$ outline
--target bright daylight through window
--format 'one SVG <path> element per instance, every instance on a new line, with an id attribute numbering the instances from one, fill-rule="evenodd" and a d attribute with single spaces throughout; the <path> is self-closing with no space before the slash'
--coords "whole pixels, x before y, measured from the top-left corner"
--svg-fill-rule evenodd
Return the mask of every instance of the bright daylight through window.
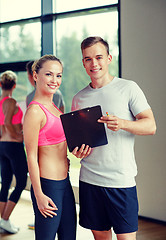
<path id="1" fill-rule="evenodd" d="M 48 38 L 43 42 L 43 26 L 47 27 L 51 26 L 52 36 L 48 35 L 49 40 L 51 40 L 55 52 L 51 52 L 62 60 L 64 67 L 62 82 L 60 89 L 63 95 L 65 103 L 65 111 L 70 112 L 72 98 L 77 92 L 88 84 L 90 80 L 88 77 L 82 64 L 82 58 L 80 48 L 81 41 L 88 36 L 100 36 L 109 42 L 110 52 L 113 58 L 110 68 L 111 75 L 119 76 L 119 5 L 118 0 L 69 0 L 34 0 L 0 0 L 0 73 L 9 66 L 15 71 L 18 77 L 17 87 L 13 97 L 24 107 L 27 94 L 33 89 L 28 80 L 25 66 L 28 61 L 38 59 L 43 52 L 43 49 L 49 49 Z M 72 160 L 71 166 L 73 184 L 78 186 L 79 160 Z M 48 16 L 42 15 L 42 13 L 48 15 Z"/>

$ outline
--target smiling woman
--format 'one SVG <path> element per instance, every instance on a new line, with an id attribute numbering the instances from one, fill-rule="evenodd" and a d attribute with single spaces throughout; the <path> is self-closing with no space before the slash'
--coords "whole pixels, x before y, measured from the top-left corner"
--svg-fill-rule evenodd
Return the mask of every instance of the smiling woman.
<path id="1" fill-rule="evenodd" d="M 39 95 L 40 90 L 40 86 L 46 87 L 45 86 L 46 84 L 47 88 L 43 89 L 44 90 L 53 90 L 53 93 L 60 87 L 61 83 L 63 68 L 61 63 L 59 59 L 53 57 L 48 55 L 47 57 L 47 61 L 45 61 L 46 57 L 45 55 L 40 61 L 35 61 L 32 67 L 33 73 L 33 78 L 36 84 L 36 90 L 38 93 Z M 52 94 L 51 97 L 52 99 Z M 44 68 L 43 66 L 44 64 Z"/>
<path id="2" fill-rule="evenodd" d="M 66 139 L 60 119 L 61 111 L 52 103 L 53 95 L 59 87 L 61 83 L 62 73 L 63 69 L 61 61 L 53 55 L 45 55 L 35 62 L 32 67 L 34 79 L 36 83 L 36 90 L 35 95 L 26 112 L 23 125 L 24 139 L 26 149 L 29 172 L 32 185 L 31 194 L 35 216 L 35 235 L 37 240 L 54 239 L 58 232 L 58 236 L 64 235 L 69 236 L 71 240 L 76 240 L 76 213 L 74 196 L 70 182 L 68 172 L 69 168 L 67 156 L 67 148 Z"/>

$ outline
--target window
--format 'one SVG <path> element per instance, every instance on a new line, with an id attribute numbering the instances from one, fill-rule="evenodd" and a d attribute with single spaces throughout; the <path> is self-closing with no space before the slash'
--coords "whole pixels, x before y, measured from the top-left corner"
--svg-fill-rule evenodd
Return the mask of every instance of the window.
<path id="1" fill-rule="evenodd" d="M 67 112 L 70 111 L 72 98 L 77 92 L 88 84 L 89 79 L 83 67 L 82 62 L 82 56 L 80 48 L 80 45 L 83 39 L 89 36 L 100 36 L 108 41 L 110 46 L 110 53 L 112 54 L 113 58 L 110 68 L 111 74 L 118 76 L 119 74 L 119 57 L 118 34 L 118 13 L 116 8 L 114 11 L 108 11 L 108 8 L 106 13 L 104 12 L 89 14 L 87 15 L 83 14 L 82 16 L 75 14 L 74 16 L 67 18 L 61 18 L 56 20 L 56 52 L 58 57 L 63 60 L 64 67 L 64 71 L 61 89 L 63 93 L 65 99 L 66 109 Z"/>
<path id="2" fill-rule="evenodd" d="M 16 1 L 8 0 L 0 0 L 0 73 L 6 70 L 13 70 L 17 75 L 18 79 L 17 83 L 17 87 L 13 94 L 17 101 L 25 101 L 26 96 L 32 89 L 28 80 L 25 65 L 30 60 L 34 60 L 41 56 L 41 22 L 40 18 L 41 14 L 41 0 L 35 0 L 37 1 L 29 0 L 14 0 Z"/>
<path id="3" fill-rule="evenodd" d="M 33 17 L 42 15 L 41 14 L 41 0 L 19 0 L 1 0 L 0 3 L 0 22 L 6 22 L 14 20 L 18 20 L 20 19 Z"/>
<path id="4" fill-rule="evenodd" d="M 41 49 L 41 24 L 42 23 L 33 21 L 35 22 L 27 21 L 29 22 L 23 22 L 15 24 L 6 24 L 0 28 L 0 63 L 10 62 L 25 61 L 31 59 L 35 59 L 40 57 Z"/>
<path id="5" fill-rule="evenodd" d="M 113 59 L 110 65 L 110 71 L 112 75 L 119 76 L 119 38 L 118 33 L 119 29 L 118 14 L 118 6 L 109 6 L 105 7 L 105 4 L 112 3 L 117 3 L 117 1 L 95 1 L 91 0 L 85 1 L 78 1 L 74 0 L 70 1 L 70 4 L 64 3 L 63 0 L 57 0 L 56 11 L 59 12 L 67 11 L 63 13 L 56 14 L 55 23 L 55 35 L 56 37 L 54 43 L 56 47 L 56 53 L 58 57 L 62 60 L 64 67 L 62 82 L 60 89 L 63 94 L 65 102 L 65 108 L 66 112 L 69 112 L 71 108 L 71 104 L 73 96 L 81 89 L 87 85 L 91 81 L 88 77 L 82 64 L 82 56 L 80 48 L 80 45 L 83 39 L 89 36 L 100 36 L 108 41 Z M 69 159 L 71 160 L 71 173 L 70 175 L 73 186 L 78 186 L 79 180 L 79 176 L 80 160 L 76 158 L 70 153 L 68 152 Z M 97 3 L 100 8 L 92 6 Z M 90 9 L 80 9 L 85 8 L 93 7 Z M 103 5 L 103 8 L 100 6 Z"/>
<path id="6" fill-rule="evenodd" d="M 27 73 L 25 71 L 17 72 L 15 70 L 15 72 L 17 76 L 17 83 L 15 91 L 13 91 L 13 97 L 19 102 L 23 102 L 25 99 L 24 95 L 25 97 L 27 94 L 27 92 L 31 92 L 33 89 L 33 88 L 29 82 L 28 80 L 27 82 Z"/>
<path id="7" fill-rule="evenodd" d="M 90 8 L 99 6 L 103 6 L 107 5 L 114 4 L 118 3 L 118 0 L 85 0 L 81 1 L 75 0 L 68 1 L 64 0 L 56 0 L 55 3 L 55 11 L 58 12 L 62 12 L 81 9 L 88 8 Z"/>
<path id="8" fill-rule="evenodd" d="M 72 98 L 77 92 L 88 84 L 90 80 L 87 75 L 82 65 L 82 59 L 80 45 L 83 39 L 89 36 L 96 35 L 100 36 L 107 40 L 110 46 L 110 52 L 113 56 L 113 60 L 110 66 L 110 71 L 112 75 L 119 76 L 120 69 L 119 64 L 119 6 L 120 4 L 118 0 L 85 0 L 81 1 L 75 0 L 14 0 L 0 0 L 0 73 L 6 70 L 11 70 L 15 71 L 18 77 L 17 86 L 13 94 L 16 100 L 20 102 L 22 107 L 25 108 L 25 100 L 28 93 L 32 91 L 32 87 L 28 80 L 25 66 L 28 61 L 37 59 L 44 54 L 53 53 L 63 61 L 64 69 L 62 84 L 60 88 L 65 100 L 65 108 L 66 112 L 70 111 Z M 69 157 L 71 160 L 71 177 L 73 185 L 78 185 L 78 177 L 80 164 L 78 159 L 73 158 L 73 155 L 69 153 Z"/>

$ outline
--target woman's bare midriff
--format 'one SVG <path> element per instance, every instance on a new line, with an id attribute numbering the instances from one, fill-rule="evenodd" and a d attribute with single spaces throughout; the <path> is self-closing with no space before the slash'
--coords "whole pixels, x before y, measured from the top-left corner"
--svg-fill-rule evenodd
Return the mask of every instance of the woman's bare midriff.
<path id="1" fill-rule="evenodd" d="M 67 153 L 67 149 L 66 145 L 67 145 L 66 141 L 60 143 L 55 145 L 39 146 L 39 152 L 38 150 L 39 157 L 38 155 L 39 162 L 40 176 L 44 178 L 55 180 L 62 180 L 66 178 L 68 173 L 68 168 Z"/>

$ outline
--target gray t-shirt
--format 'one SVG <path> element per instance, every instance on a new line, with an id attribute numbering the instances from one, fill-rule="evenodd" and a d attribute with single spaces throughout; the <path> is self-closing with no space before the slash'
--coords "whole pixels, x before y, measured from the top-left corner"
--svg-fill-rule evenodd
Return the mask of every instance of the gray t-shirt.
<path id="1" fill-rule="evenodd" d="M 88 157 L 81 160 L 80 180 L 92 184 L 107 187 L 113 187 L 117 188 L 130 187 L 135 186 L 135 177 L 137 174 L 137 168 L 135 160 L 134 151 L 134 141 L 135 135 L 126 131 L 120 129 L 120 130 L 116 132 L 109 130 L 106 126 L 106 131 L 108 140 L 108 144 L 103 146 L 97 147 L 92 149 L 91 153 Z M 97 105 L 101 105 L 103 115 L 106 115 L 106 111 L 107 113 L 115 115 L 120 118 L 128 120 L 135 121 L 136 120 L 135 116 L 140 113 L 150 108 L 150 107 L 142 91 L 136 83 L 132 81 L 122 79 L 115 77 L 111 82 L 103 87 L 98 89 L 94 89 L 89 85 L 74 96 L 72 104 L 72 111 L 80 109 Z"/>

